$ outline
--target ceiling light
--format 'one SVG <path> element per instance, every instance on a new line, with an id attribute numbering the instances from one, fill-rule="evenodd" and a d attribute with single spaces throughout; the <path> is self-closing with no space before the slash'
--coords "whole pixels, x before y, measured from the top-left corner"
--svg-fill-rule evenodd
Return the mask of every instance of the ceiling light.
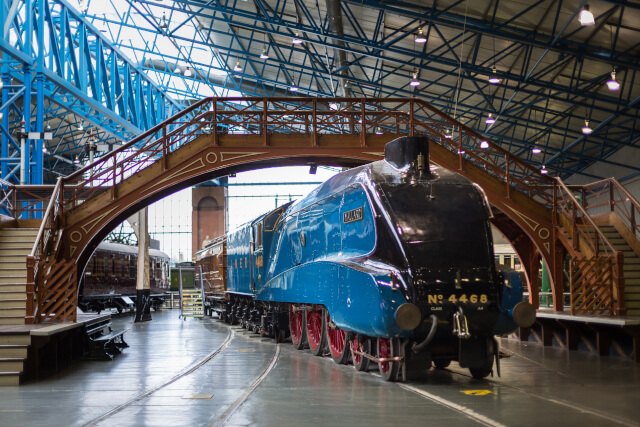
<path id="1" fill-rule="evenodd" d="M 486 149 L 489 148 L 489 143 L 485 140 L 483 140 L 480 145 L 481 150 L 482 149 Z"/>
<path id="2" fill-rule="evenodd" d="M 77 130 L 82 131 L 84 130 L 83 126 L 83 122 L 81 122 L 79 126 L 78 125 Z"/>
<path id="3" fill-rule="evenodd" d="M 163 12 L 163 15 L 162 20 L 159 26 L 160 29 L 166 29 L 168 28 L 168 24 L 167 24 L 165 12 Z"/>
<path id="4" fill-rule="evenodd" d="M 591 26 L 595 24 L 593 13 L 589 11 L 589 4 L 585 4 L 584 8 L 580 11 L 579 16 L 579 21 L 582 26 Z"/>
<path id="5" fill-rule="evenodd" d="M 47 121 L 46 128 L 46 130 L 51 130 L 51 126 L 49 121 Z"/>
<path id="6" fill-rule="evenodd" d="M 240 64 L 239 59 L 237 59 L 237 62 L 234 68 L 234 71 L 239 72 L 243 71 L 242 70 L 242 68 Z"/>
<path id="7" fill-rule="evenodd" d="M 421 26 L 418 30 L 418 34 L 416 35 L 414 40 L 416 44 L 417 43 L 426 43 L 427 39 L 425 35 L 423 34 L 423 30 Z"/>
<path id="8" fill-rule="evenodd" d="M 184 73 L 185 78 L 186 77 L 191 77 L 192 75 L 192 71 L 191 73 L 190 67 L 186 67 L 186 69 Z"/>
<path id="9" fill-rule="evenodd" d="M 416 87 L 420 85 L 420 81 L 419 81 L 417 72 L 415 70 L 412 75 L 412 79 L 409 84 L 409 85 L 413 87 Z"/>
<path id="10" fill-rule="evenodd" d="M 330 105 L 329 104 L 331 110 L 338 110 L 339 108 L 339 104 L 335 102 L 331 102 Z"/>
<path id="11" fill-rule="evenodd" d="M 47 152 L 47 147 L 44 145 L 43 144 L 42 150 L 43 154 L 46 154 Z"/>
<path id="12" fill-rule="evenodd" d="M 592 133 L 592 129 L 589 126 L 589 120 L 587 119 L 585 119 L 585 124 L 582 128 L 582 133 L 586 135 L 588 135 Z"/>
<path id="13" fill-rule="evenodd" d="M 498 78 L 497 74 L 497 70 L 495 66 L 495 64 L 492 69 L 492 73 L 488 80 L 490 84 L 499 84 L 501 80 Z"/>
<path id="14" fill-rule="evenodd" d="M 297 30 L 295 32 L 295 36 L 292 40 L 292 43 L 295 44 L 300 44 L 304 41 L 303 40 L 299 38 L 299 34 Z"/>
<path id="15" fill-rule="evenodd" d="M 534 145 L 534 147 L 532 149 L 532 153 L 538 155 L 536 154 L 541 154 L 542 150 L 536 145 Z"/>
<path id="16" fill-rule="evenodd" d="M 616 73 L 614 69 L 610 74 L 611 78 L 611 79 L 606 81 L 609 90 L 612 91 L 618 91 L 620 87 L 620 83 L 616 80 Z"/>
<path id="17" fill-rule="evenodd" d="M 180 75 L 182 72 L 178 64 L 177 63 L 174 67 L 174 70 L 175 74 Z"/>
<path id="18" fill-rule="evenodd" d="M 289 90 L 292 92 L 296 92 L 298 91 L 298 87 L 295 84 L 295 82 L 290 88 Z"/>
<path id="19" fill-rule="evenodd" d="M 264 60 L 269 59 L 269 58 L 266 47 L 265 47 L 262 52 L 260 56 L 260 58 Z"/>
<path id="20" fill-rule="evenodd" d="M 445 129 L 445 139 L 450 139 L 452 138 L 451 131 L 449 129 Z"/>
<path id="21" fill-rule="evenodd" d="M 381 128 L 379 127 L 377 127 L 376 130 L 376 135 L 382 135 L 382 133 L 383 133 Z"/>
<path id="22" fill-rule="evenodd" d="M 542 165 L 542 167 L 540 173 L 544 175 L 546 175 L 548 172 L 545 166 L 546 165 Z"/>
<path id="23" fill-rule="evenodd" d="M 76 156 L 73 162 L 75 164 L 79 164 L 80 162 L 79 158 L 80 157 Z"/>
<path id="24" fill-rule="evenodd" d="M 485 122 L 487 125 L 491 125 L 494 124 L 496 120 L 493 118 L 491 113 L 490 112 L 485 120 Z"/>
<path id="25" fill-rule="evenodd" d="M 458 154 L 463 155 L 461 154 L 465 154 L 466 151 L 463 149 L 459 149 L 458 152 Z"/>

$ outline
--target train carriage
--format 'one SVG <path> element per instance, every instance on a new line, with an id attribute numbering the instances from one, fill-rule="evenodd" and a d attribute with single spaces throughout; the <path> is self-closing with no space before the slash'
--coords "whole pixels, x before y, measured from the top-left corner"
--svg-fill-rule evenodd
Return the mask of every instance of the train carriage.
<path id="1" fill-rule="evenodd" d="M 336 363 L 346 363 L 351 357 L 357 369 L 366 370 L 371 360 L 378 363 L 383 379 L 396 380 L 400 372 L 405 379 L 423 376 L 432 362 L 441 368 L 456 360 L 478 378 L 488 376 L 499 353 L 494 333 L 504 333 L 515 324 L 524 326 L 532 322 L 536 311 L 529 305 L 510 298 L 503 300 L 503 281 L 495 267 L 489 220 L 490 208 L 480 188 L 459 175 L 435 166 L 428 167 L 428 139 L 420 137 L 403 137 L 386 145 L 384 160 L 349 170 L 335 176 L 300 200 L 277 209 L 227 234 L 228 274 L 224 318 L 281 339 L 288 334 L 297 349 L 307 345 L 314 354 L 322 354 L 326 346 Z M 497 322 L 500 315 L 516 322 Z"/>
<path id="2" fill-rule="evenodd" d="M 110 308 L 116 308 L 119 312 L 128 307 L 128 301 L 136 296 L 137 259 L 138 247 L 112 242 L 101 242 L 92 255 L 85 269 L 78 304 L 83 311 L 100 311 Z M 169 290 L 169 256 L 160 250 L 149 249 L 149 268 L 150 290 L 152 297 L 152 305 L 156 310 L 161 306 L 164 300 L 163 294 Z"/>

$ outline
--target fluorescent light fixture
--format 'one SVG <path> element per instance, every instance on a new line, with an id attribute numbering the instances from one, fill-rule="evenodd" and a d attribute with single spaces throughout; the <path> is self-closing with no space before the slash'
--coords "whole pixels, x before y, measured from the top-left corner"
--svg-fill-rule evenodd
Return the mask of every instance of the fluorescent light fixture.
<path id="1" fill-rule="evenodd" d="M 485 140 L 483 140 L 480 145 L 481 150 L 482 149 L 486 149 L 489 148 L 489 143 Z"/>
<path id="2" fill-rule="evenodd" d="M 501 80 L 498 78 L 497 74 L 497 70 L 495 66 L 495 64 L 492 69 L 492 73 L 488 80 L 490 84 L 499 84 Z"/>
<path id="3" fill-rule="evenodd" d="M 418 34 L 416 35 L 414 39 L 415 43 L 426 43 L 427 39 L 425 35 L 423 34 L 423 30 L 421 26 L 418 30 Z"/>
<path id="4" fill-rule="evenodd" d="M 418 75 L 416 71 L 414 71 L 412 75 L 412 79 L 409 84 L 410 86 L 415 87 L 419 86 L 420 85 L 420 81 L 418 79 Z"/>
<path id="5" fill-rule="evenodd" d="M 585 125 L 581 128 L 583 134 L 588 135 L 592 133 L 592 129 L 589 126 L 589 120 L 587 119 L 585 119 Z"/>
<path id="6" fill-rule="evenodd" d="M 541 154 L 542 150 L 536 145 L 534 145 L 534 147 L 532 149 L 532 153 L 536 155 Z"/>
<path id="7" fill-rule="evenodd" d="M 242 70 L 242 68 L 240 64 L 239 59 L 237 59 L 237 62 L 234 68 L 234 71 L 239 72 L 243 71 Z"/>
<path id="8" fill-rule="evenodd" d="M 459 149 L 458 152 L 458 154 L 463 155 L 461 154 L 465 154 L 466 151 L 463 149 Z"/>
<path id="9" fill-rule="evenodd" d="M 299 38 L 299 34 L 297 29 L 295 32 L 295 36 L 292 40 L 292 43 L 297 45 L 303 43 L 303 40 Z"/>
<path id="10" fill-rule="evenodd" d="M 542 167 L 540 173 L 544 175 L 546 175 L 548 172 L 545 166 L 546 165 L 542 165 Z"/>
<path id="11" fill-rule="evenodd" d="M 485 120 L 485 122 L 487 125 L 491 125 L 494 124 L 496 120 L 493 117 L 491 113 L 490 112 Z"/>
<path id="12" fill-rule="evenodd" d="M 298 87 L 295 84 L 295 82 L 290 88 L 289 90 L 292 92 L 296 92 L 298 91 Z"/>
<path id="13" fill-rule="evenodd" d="M 609 90 L 612 91 L 618 91 L 620 88 L 620 84 L 616 79 L 616 73 L 614 69 L 610 74 L 611 78 L 611 79 L 606 81 Z"/>
<path id="14" fill-rule="evenodd" d="M 266 47 L 265 47 L 262 52 L 260 56 L 260 58 L 264 60 L 269 59 L 269 55 L 268 55 Z"/>
<path id="15" fill-rule="evenodd" d="M 578 20 L 582 26 L 592 26 L 596 23 L 595 22 L 593 14 L 589 9 L 589 4 L 585 4 L 584 8 L 580 11 Z"/>

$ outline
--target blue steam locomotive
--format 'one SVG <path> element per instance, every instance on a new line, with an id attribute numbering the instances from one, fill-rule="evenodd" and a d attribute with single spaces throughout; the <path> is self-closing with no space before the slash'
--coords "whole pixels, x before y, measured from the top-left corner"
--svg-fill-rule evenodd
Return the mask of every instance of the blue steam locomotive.
<path id="1" fill-rule="evenodd" d="M 522 283 L 517 280 L 508 280 L 508 292 L 504 291 L 504 277 L 495 267 L 490 226 L 490 207 L 481 189 L 461 176 L 428 163 L 428 139 L 424 137 L 402 137 L 385 145 L 385 159 L 340 173 L 321 185 L 304 198 L 280 207 L 229 233 L 226 240 L 218 240 L 224 251 L 205 248 L 204 253 L 213 252 L 226 258 L 225 280 L 226 285 L 221 314 L 228 321 L 283 340 L 289 337 L 297 349 L 308 346 L 313 354 L 320 355 L 327 350 L 336 363 L 346 364 L 351 359 L 356 369 L 367 370 L 371 362 L 377 363 L 382 377 L 388 381 L 423 378 L 432 364 L 442 369 L 455 359 L 477 379 L 489 375 L 498 356 L 498 347 L 494 335 L 509 333 L 518 326 L 528 327 L 535 319 L 535 311 L 530 304 L 522 301 Z"/>

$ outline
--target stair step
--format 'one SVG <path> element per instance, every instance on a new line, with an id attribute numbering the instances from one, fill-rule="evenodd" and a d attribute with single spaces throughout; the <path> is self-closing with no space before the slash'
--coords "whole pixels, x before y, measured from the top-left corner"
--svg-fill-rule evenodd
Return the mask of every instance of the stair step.
<path id="1" fill-rule="evenodd" d="M 18 291 L 7 291 L 1 290 L 3 286 L 0 286 L 0 300 L 7 301 L 14 301 L 25 300 L 26 298 L 26 285 L 22 290 Z"/>
<path id="2" fill-rule="evenodd" d="M 26 284 L 26 276 L 8 276 L 4 277 L 0 276 L 0 290 L 7 290 L 5 291 L 14 290 L 20 290 L 18 289 L 4 289 L 5 286 L 16 285 L 21 286 L 25 286 Z"/>
<path id="3" fill-rule="evenodd" d="M 23 359 L 27 358 L 28 346 L 26 345 L 0 345 L 0 359 L 13 358 Z"/>
<path id="4" fill-rule="evenodd" d="M 0 372 L 0 386 L 19 386 L 20 384 L 21 372 Z"/>
<path id="5" fill-rule="evenodd" d="M 13 317 L 17 317 L 22 316 L 23 320 L 26 315 L 26 308 L 14 307 L 10 308 L 0 308 L 0 317 L 2 318 Z"/>
<path id="6" fill-rule="evenodd" d="M 0 277 L 15 277 L 15 276 L 19 277 L 23 276 L 26 277 L 27 271 L 26 266 L 18 266 L 17 268 L 12 266 L 10 268 L 4 267 L 4 268 L 0 266 Z"/>
<path id="7" fill-rule="evenodd" d="M 24 294 L 22 299 L 11 299 L 9 300 L 0 298 L 0 309 L 26 309 L 26 295 L 25 297 Z"/>
<path id="8" fill-rule="evenodd" d="M 34 242 L 16 241 L 8 241 L 2 240 L 0 237 L 0 249 L 19 249 L 21 250 L 30 252 L 33 247 Z"/>
<path id="9" fill-rule="evenodd" d="M 12 345 L 27 346 L 31 344 L 31 337 L 28 333 L 18 334 L 2 333 L 4 334 L 0 334 L 0 345 Z"/>
<path id="10" fill-rule="evenodd" d="M 0 247 L 0 256 L 5 260 L 11 260 L 15 257 L 21 258 L 19 257 L 25 258 L 25 264 L 26 262 L 26 256 L 30 254 L 32 247 L 24 248 L 6 248 Z"/>
<path id="11" fill-rule="evenodd" d="M 0 372 L 23 372 L 24 368 L 24 358 L 20 357 L 9 357 L 5 358 L 3 356 L 0 360 Z"/>
<path id="12" fill-rule="evenodd" d="M 2 228 L 0 231 L 0 238 L 4 236 L 16 236 L 20 235 L 25 236 L 31 236 L 36 237 L 39 229 L 35 228 Z"/>
<path id="13" fill-rule="evenodd" d="M 25 324 L 25 316 L 23 315 L 24 316 L 6 317 L 0 317 L 0 325 L 21 325 Z"/>

